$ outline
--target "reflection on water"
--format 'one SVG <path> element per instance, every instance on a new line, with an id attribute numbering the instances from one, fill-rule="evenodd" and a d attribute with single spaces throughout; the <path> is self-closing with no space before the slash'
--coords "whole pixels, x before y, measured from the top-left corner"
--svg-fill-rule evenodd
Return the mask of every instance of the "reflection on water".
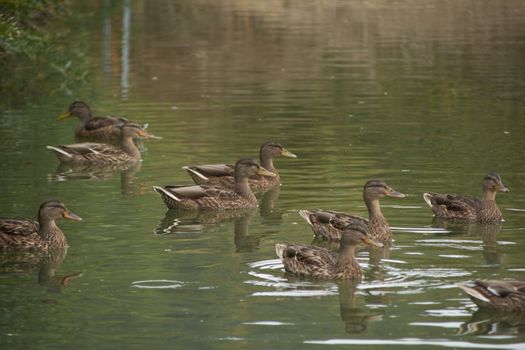
<path id="1" fill-rule="evenodd" d="M 27 251 L 10 251 L 0 252 L 0 274 L 33 274 L 36 270 L 38 274 L 38 283 L 49 290 L 58 292 L 63 288 L 67 286 L 75 279 L 82 275 L 79 271 L 65 275 L 56 275 L 56 271 L 60 268 L 67 254 L 67 249 L 53 249 L 47 252 Z"/>
<path id="2" fill-rule="evenodd" d="M 471 319 L 460 326 L 459 330 L 459 334 L 466 335 L 482 335 L 486 334 L 493 335 L 518 335 L 525 332 L 525 314 L 521 313 L 507 312 L 502 312 L 495 310 L 487 310 L 481 309 L 473 312 Z"/>
<path id="3" fill-rule="evenodd" d="M 482 241 L 483 256 L 487 264 L 496 265 L 501 263 L 502 254 L 503 254 L 499 248 L 497 237 L 498 233 L 502 230 L 503 225 L 501 222 L 497 223 L 472 223 L 448 221 L 443 219 L 435 218 L 434 219 L 432 226 L 435 227 L 443 228 L 450 232 L 450 235 L 462 235 L 480 237 Z"/>
<path id="4" fill-rule="evenodd" d="M 358 307 L 356 298 L 357 284 L 355 281 L 347 280 L 338 283 L 338 287 L 340 310 L 340 315 L 345 325 L 345 331 L 348 333 L 360 333 L 366 331 L 369 322 L 377 321 L 381 320 L 384 314 L 384 311 L 380 310 L 369 309 L 365 307 Z"/>
<path id="5" fill-rule="evenodd" d="M 473 279 L 525 278 L 523 160 L 521 149 L 525 149 L 524 28 L 525 2 L 516 0 L 471 1 L 301 0 L 156 0 L 109 0 L 97 1 L 75 1 L 69 23 L 53 23 L 53 28 L 71 28 L 60 44 L 63 49 L 83 50 L 89 81 L 66 95 L 48 93 L 51 82 L 31 88 L 42 93 L 36 99 L 29 95 L 0 111 L 1 215 L 29 217 L 44 198 L 55 197 L 82 210 L 86 225 L 70 227 L 68 238 L 71 248 L 60 269 L 52 264 L 6 262 L 0 290 L 2 305 L 0 342 L 14 349 L 35 347 L 96 348 L 102 343 L 130 349 L 141 343 L 156 349 L 173 343 L 182 348 L 236 347 L 298 349 L 304 344 L 347 344 L 382 349 L 420 347 L 525 349 L 525 334 L 519 319 L 483 317 L 455 284 Z M 382 205 L 382 210 L 395 232 L 395 243 L 386 251 L 359 250 L 358 256 L 365 278 L 357 287 L 327 282 L 299 280 L 286 276 L 274 250 L 277 242 L 309 243 L 312 231 L 297 213 L 299 209 L 320 207 L 367 216 L 362 197 L 362 183 L 379 177 L 410 194 L 401 205 Z M 150 187 L 160 183 L 191 183 L 182 165 L 216 163 L 252 154 L 266 139 L 276 139 L 301 156 L 292 162 L 278 162 L 282 186 L 261 195 L 258 210 L 243 213 L 166 211 Z M 56 160 L 44 145 L 73 143 L 72 125 L 56 123 L 54 116 L 77 97 L 118 115 L 129 115 L 161 132 L 164 140 L 150 143 L 139 170 L 56 169 Z M 506 221 L 496 226 L 433 222 L 421 194 L 430 189 L 444 189 L 453 193 L 478 193 L 480 176 L 497 169 L 513 192 L 497 198 Z M 59 286 L 70 280 L 55 271 L 95 271 L 72 283 L 65 293 L 53 293 L 54 307 L 42 307 L 40 301 L 47 288 L 31 288 L 8 269 L 42 273 L 42 283 Z M 1 78 L 4 85 L 22 77 L 15 74 Z"/>
<path id="6" fill-rule="evenodd" d="M 115 173 L 120 173 L 120 179 L 121 193 L 126 196 L 129 196 L 143 194 L 147 189 L 141 184 L 135 184 L 135 175 L 141 168 L 141 162 L 132 162 L 134 163 L 120 164 L 100 165 L 65 163 L 60 163 L 58 167 L 54 173 L 48 175 L 48 180 L 54 181 L 89 180 L 107 180 L 113 177 Z"/>

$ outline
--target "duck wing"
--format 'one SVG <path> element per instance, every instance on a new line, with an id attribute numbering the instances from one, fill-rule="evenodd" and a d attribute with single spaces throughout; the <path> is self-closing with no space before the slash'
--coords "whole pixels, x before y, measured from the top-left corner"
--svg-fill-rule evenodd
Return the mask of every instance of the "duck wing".
<path id="1" fill-rule="evenodd" d="M 28 219 L 18 219 L 4 218 L 0 218 L 0 235 L 21 236 L 27 236 L 38 232 L 39 224 L 35 221 Z"/>
<path id="2" fill-rule="evenodd" d="M 312 211 L 304 210 L 300 210 L 299 213 L 310 225 L 315 235 L 319 238 L 336 241 L 339 241 L 341 237 L 341 231 L 349 225 L 357 223 L 367 225 L 369 220 L 352 214 L 328 210 L 316 209 Z"/>
<path id="3" fill-rule="evenodd" d="M 467 196 L 462 196 L 450 194 L 424 193 L 424 198 L 427 203 L 432 209 L 436 216 L 451 219 L 458 219 L 475 220 L 477 216 L 477 213 L 480 207 L 481 203 L 479 199 Z"/>
<path id="4" fill-rule="evenodd" d="M 89 120 L 85 125 L 85 129 L 91 131 L 106 127 L 117 126 L 128 122 L 128 119 L 124 118 L 125 117 L 111 116 L 106 116 L 104 117 L 95 117 Z"/>
<path id="5" fill-rule="evenodd" d="M 308 276 L 321 277 L 328 274 L 337 261 L 337 255 L 334 253 L 324 248 L 309 245 L 295 244 L 276 244 L 276 253 L 282 260 L 286 271 L 301 276 Z"/>
<path id="6" fill-rule="evenodd" d="M 203 186 L 196 185 L 192 186 L 165 186 L 162 188 L 170 192 L 180 199 L 193 199 L 193 200 L 208 196 L 207 192 Z"/>
<path id="7" fill-rule="evenodd" d="M 525 281 L 513 280 L 477 280 L 471 283 L 464 283 L 457 285 L 462 289 L 463 289 L 478 306 L 492 308 L 521 312 L 525 311 Z"/>
<path id="8" fill-rule="evenodd" d="M 206 177 L 214 177 L 229 176 L 233 176 L 234 172 L 234 166 L 230 164 L 207 164 L 203 165 L 197 165 L 187 166 L 183 168 L 189 171 L 189 170 L 193 170 L 198 172 L 202 175 Z"/>
<path id="9" fill-rule="evenodd" d="M 123 151 L 111 145 L 103 143 L 79 143 L 75 144 L 65 145 L 56 146 L 71 154 L 84 156 L 93 154 L 105 156 L 110 156 L 119 155 L 123 153 Z"/>

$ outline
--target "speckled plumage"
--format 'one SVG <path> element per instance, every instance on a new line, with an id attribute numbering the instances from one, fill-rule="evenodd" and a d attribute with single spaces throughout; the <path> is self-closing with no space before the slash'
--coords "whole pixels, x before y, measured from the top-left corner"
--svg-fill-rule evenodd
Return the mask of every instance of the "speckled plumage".
<path id="1" fill-rule="evenodd" d="M 483 186 L 483 198 L 481 199 L 465 196 L 461 196 L 449 194 L 440 194 L 429 192 L 423 194 L 424 200 L 432 209 L 435 216 L 446 219 L 455 220 L 486 222 L 498 222 L 502 220 L 502 214 L 496 204 L 495 198 L 497 192 L 510 192 L 503 184 L 500 175 L 496 173 L 490 173 L 484 177 Z"/>
<path id="2" fill-rule="evenodd" d="M 273 177 L 264 176 L 257 174 L 252 175 L 248 181 L 251 188 L 254 192 L 262 192 L 274 187 L 280 183 L 280 176 L 273 164 L 273 158 L 279 155 L 291 158 L 296 158 L 296 155 L 288 151 L 279 143 L 268 141 L 261 145 L 259 154 L 261 165 L 266 169 L 277 175 Z M 192 179 L 196 184 L 218 186 L 228 188 L 234 188 L 234 165 L 228 164 L 207 164 L 205 165 L 193 165 L 184 167 L 188 172 Z"/>
<path id="3" fill-rule="evenodd" d="M 299 213 L 310 225 L 315 235 L 319 238 L 338 242 L 341 238 L 341 233 L 344 228 L 353 223 L 364 224 L 368 226 L 369 234 L 371 238 L 379 241 L 391 241 L 393 237 L 390 227 L 386 219 L 381 212 L 379 204 L 379 199 L 385 196 L 400 198 L 406 197 L 405 195 L 394 190 L 383 181 L 377 180 L 370 180 L 365 185 L 363 191 L 363 197 L 368 209 L 369 215 L 369 219 L 367 219 L 347 213 L 318 209 L 312 211 L 304 210 L 300 210 Z"/>
<path id="4" fill-rule="evenodd" d="M 139 125 L 132 123 L 122 125 L 122 132 L 120 142 L 120 149 L 111 145 L 102 143 L 80 143 L 67 145 L 47 146 L 48 149 L 52 150 L 61 162 L 68 163 L 84 164 L 103 165 L 110 165 L 139 162 L 141 158 L 140 152 L 132 140 L 135 138 L 148 138 L 152 135 L 144 131 Z"/>
<path id="5" fill-rule="evenodd" d="M 63 204 L 55 200 L 51 200 L 43 203 L 40 207 L 38 215 L 38 222 L 28 219 L 22 219 L 0 218 L 0 249 L 29 249 L 46 250 L 52 248 L 62 248 L 67 246 L 67 241 L 65 235 L 56 224 L 55 219 L 64 218 L 76 221 L 82 220 L 81 218 L 67 210 Z"/>
<path id="6" fill-rule="evenodd" d="M 367 235 L 368 229 L 364 224 L 354 223 L 346 227 L 342 234 L 339 255 L 327 249 L 311 245 L 297 244 L 276 244 L 276 253 L 283 263 L 286 272 L 301 277 L 310 277 L 320 279 L 331 279 L 335 280 L 350 279 L 362 279 L 362 271 L 355 257 L 355 248 L 358 244 L 363 243 L 371 245 L 381 245 L 371 241 Z"/>
<path id="7" fill-rule="evenodd" d="M 85 102 L 79 101 L 74 101 L 69 107 L 68 111 L 58 117 L 59 120 L 63 120 L 73 116 L 78 118 L 80 122 L 75 129 L 75 136 L 85 138 L 107 140 L 112 140 L 119 141 L 121 134 L 121 130 L 120 126 L 131 121 L 126 118 L 119 116 L 113 116 L 93 117 L 89 106 Z"/>
<path id="8" fill-rule="evenodd" d="M 154 190 L 160 194 L 167 207 L 171 209 L 228 209 L 251 208 L 257 207 L 257 200 L 253 192 L 248 185 L 248 177 L 256 173 L 272 176 L 274 174 L 261 167 L 254 159 L 244 158 L 235 163 L 235 185 L 234 189 L 224 188 L 216 186 L 201 185 L 187 186 L 154 186 Z"/>
<path id="9" fill-rule="evenodd" d="M 477 280 L 470 283 L 466 283 L 458 284 L 458 286 L 466 292 L 469 296 L 479 307 L 497 309 L 516 312 L 525 312 L 525 281 L 513 280 Z"/>

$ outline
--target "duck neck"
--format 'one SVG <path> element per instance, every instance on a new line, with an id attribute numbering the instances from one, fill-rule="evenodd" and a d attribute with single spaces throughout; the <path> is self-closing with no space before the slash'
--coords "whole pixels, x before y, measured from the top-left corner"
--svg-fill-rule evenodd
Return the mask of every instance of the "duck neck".
<path id="1" fill-rule="evenodd" d="M 361 276 L 361 269 L 355 257 L 355 245 L 344 245 L 346 246 L 341 246 L 337 262 L 337 266 L 338 272 L 343 274 L 348 273 L 352 270 L 352 275 L 356 275 L 357 272 Z M 357 277 L 359 276 L 354 276 Z"/>
<path id="2" fill-rule="evenodd" d="M 260 160 L 262 167 L 263 167 L 268 170 L 277 174 L 277 172 L 273 164 L 273 157 L 263 152 L 261 152 L 260 155 Z"/>
<path id="3" fill-rule="evenodd" d="M 351 245 L 344 245 L 346 246 L 341 246 L 338 259 L 338 263 L 339 265 L 344 264 L 348 262 L 355 261 L 355 246 Z"/>
<path id="4" fill-rule="evenodd" d="M 483 202 L 495 202 L 496 196 L 496 191 L 486 190 L 484 190 L 483 193 Z"/>
<path id="5" fill-rule="evenodd" d="M 365 197 L 364 199 L 368 210 L 369 218 L 370 221 L 375 220 L 382 219 L 383 215 L 380 209 L 379 199 L 370 199 Z"/>
<path id="6" fill-rule="evenodd" d="M 122 150 L 123 151 L 129 155 L 134 159 L 136 160 L 140 160 L 141 159 L 141 155 L 139 149 L 138 149 L 133 141 L 133 138 L 129 136 L 122 136 L 121 138 L 121 142 L 120 146 Z"/>
<path id="7" fill-rule="evenodd" d="M 40 214 L 38 219 L 39 225 L 39 234 L 42 240 L 53 242 L 53 244 L 59 245 L 61 244 L 66 245 L 67 243 L 65 236 L 56 223 L 54 219 L 50 219 L 46 217 L 41 217 Z"/>
<path id="8" fill-rule="evenodd" d="M 235 175 L 235 192 L 241 196 L 247 199 L 251 202 L 256 201 L 256 198 L 253 192 L 249 186 L 248 178 Z"/>
<path id="9" fill-rule="evenodd" d="M 501 212 L 496 204 L 496 191 L 484 190 L 480 208 L 479 209 L 478 220 L 483 222 L 484 221 L 499 221 L 503 218 Z"/>
<path id="10" fill-rule="evenodd" d="M 90 109 L 86 109 L 88 110 L 84 113 L 81 113 L 76 115 L 79 119 L 81 123 L 81 124 L 85 124 L 90 121 L 93 117 Z"/>

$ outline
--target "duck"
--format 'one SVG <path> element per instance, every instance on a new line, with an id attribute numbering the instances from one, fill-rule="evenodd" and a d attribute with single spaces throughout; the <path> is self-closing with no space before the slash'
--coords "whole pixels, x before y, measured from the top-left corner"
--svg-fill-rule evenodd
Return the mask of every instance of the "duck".
<path id="1" fill-rule="evenodd" d="M 263 167 L 256 160 L 249 158 L 242 158 L 236 162 L 234 169 L 235 187 L 231 189 L 219 186 L 204 185 L 182 186 L 154 186 L 153 188 L 161 197 L 166 205 L 170 209 L 230 209 L 253 208 L 257 208 L 257 200 L 248 183 L 248 177 L 258 174 L 265 176 L 277 176 Z"/>
<path id="2" fill-rule="evenodd" d="M 277 156 L 281 156 L 289 158 L 297 158 L 297 155 L 287 150 L 279 143 L 272 141 L 266 141 L 260 147 L 259 156 L 261 166 L 268 170 L 276 175 L 272 177 L 262 176 L 259 174 L 252 175 L 248 180 L 251 188 L 255 192 L 264 192 L 280 184 L 280 177 L 278 172 L 273 163 L 273 158 Z M 234 172 L 234 165 L 228 164 L 207 164 L 203 165 L 192 165 L 183 167 L 188 173 L 194 182 L 199 185 L 205 184 L 210 185 L 219 185 L 224 187 L 233 188 L 235 183 L 233 174 Z"/>
<path id="3" fill-rule="evenodd" d="M 66 163 L 100 165 L 110 165 L 136 163 L 141 161 L 141 153 L 133 141 L 136 138 L 154 138 L 154 135 L 147 132 L 139 125 L 135 123 L 126 123 L 118 127 L 121 128 L 120 143 L 120 149 L 112 145 L 103 143 L 81 143 L 65 145 L 47 146 L 46 148 L 52 150 L 61 162 Z"/>
<path id="4" fill-rule="evenodd" d="M 56 220 L 63 218 L 74 221 L 81 221 L 82 218 L 68 210 L 63 203 L 55 199 L 43 202 L 40 206 L 38 213 L 38 222 L 28 219 L 0 218 L 0 249 L 24 249 L 47 250 L 54 248 L 63 248 L 68 246 L 66 238 L 63 232 L 56 224 Z"/>
<path id="5" fill-rule="evenodd" d="M 497 192 L 510 192 L 508 188 L 504 185 L 499 174 L 492 171 L 484 177 L 482 187 L 483 197 L 482 199 L 466 196 L 447 194 L 441 194 L 429 192 L 424 193 L 423 197 L 426 203 L 431 207 L 433 212 L 436 217 L 450 220 L 457 220 L 487 223 L 503 221 L 502 213 L 497 206 L 495 201 Z"/>
<path id="6" fill-rule="evenodd" d="M 472 282 L 460 283 L 457 286 L 467 293 L 474 303 L 480 307 L 485 308 L 496 309 L 515 312 L 525 312 L 525 281 L 523 281 L 512 279 L 506 280 L 476 280 Z"/>
<path id="7" fill-rule="evenodd" d="M 79 138 L 102 139 L 112 139 L 118 141 L 120 138 L 122 129 L 119 127 L 123 124 L 131 122 L 127 118 L 119 116 L 112 116 L 94 117 L 88 104 L 82 101 L 73 101 L 67 111 L 58 116 L 56 120 L 64 120 L 73 116 L 78 118 L 80 122 L 75 129 L 74 134 Z"/>
<path id="8" fill-rule="evenodd" d="M 327 249 L 312 245 L 280 243 L 276 244 L 276 254 L 283 261 L 284 268 L 287 273 L 301 277 L 329 280 L 362 279 L 363 276 L 362 271 L 355 257 L 355 249 L 361 243 L 381 247 L 382 243 L 371 240 L 368 234 L 368 227 L 360 222 L 351 222 L 344 230 L 341 235 L 339 254 Z"/>
<path id="9" fill-rule="evenodd" d="M 385 196 L 397 198 L 404 198 L 406 195 L 395 190 L 382 180 L 370 180 L 365 183 L 363 190 L 363 198 L 368 209 L 369 218 L 367 219 L 348 213 L 318 209 L 312 211 L 306 210 L 300 210 L 299 214 L 311 227 L 316 237 L 320 239 L 338 242 L 341 238 L 341 233 L 344 228 L 352 223 L 361 223 L 368 226 L 370 237 L 375 240 L 384 242 L 393 240 L 393 234 L 387 221 L 380 209 L 379 200 Z"/>

